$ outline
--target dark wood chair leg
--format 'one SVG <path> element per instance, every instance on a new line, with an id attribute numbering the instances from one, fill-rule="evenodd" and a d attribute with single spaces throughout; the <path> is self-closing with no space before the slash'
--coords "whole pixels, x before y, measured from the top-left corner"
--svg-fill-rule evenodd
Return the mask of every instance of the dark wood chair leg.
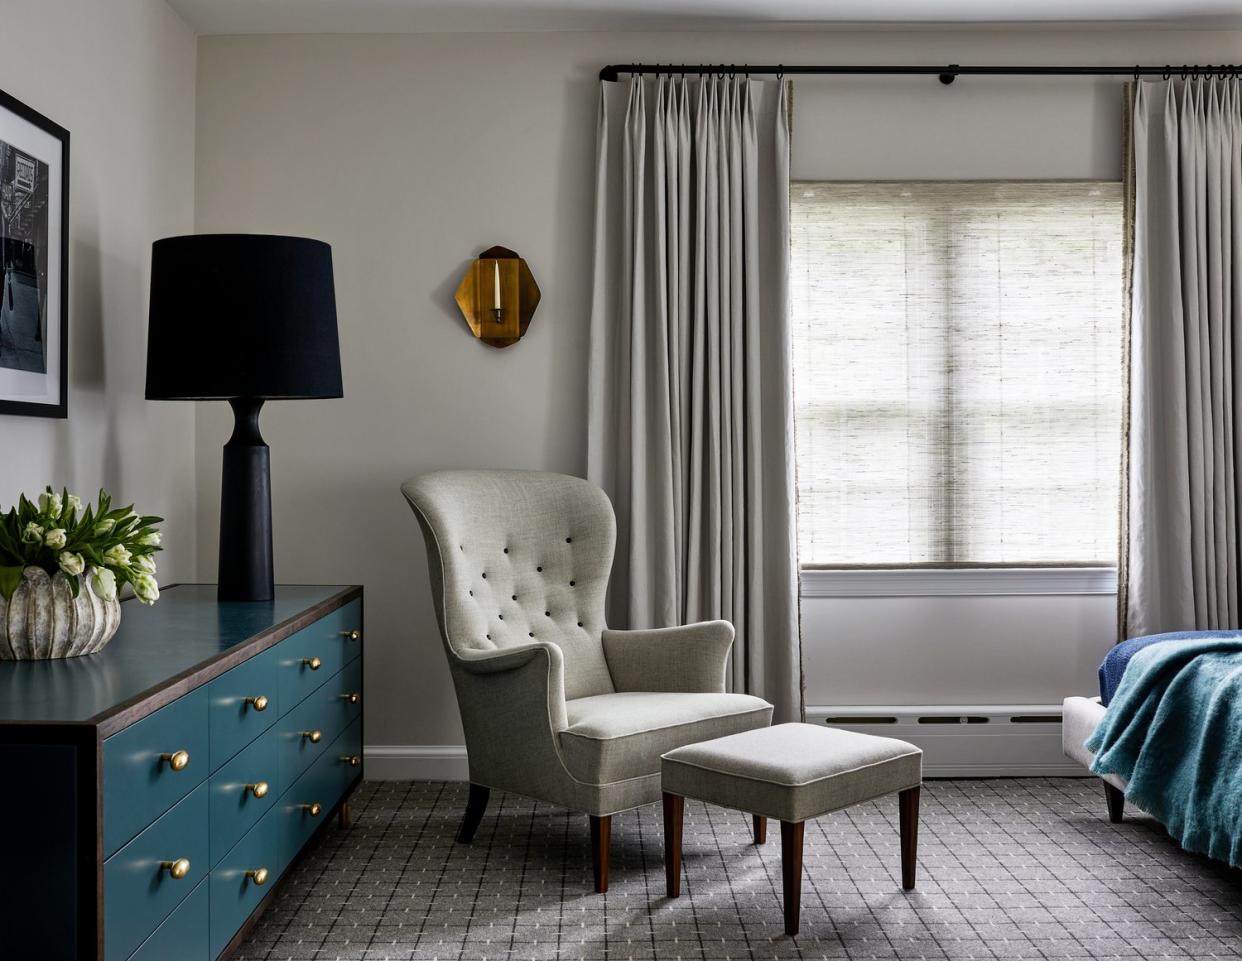
<path id="1" fill-rule="evenodd" d="M 899 816 L 902 871 L 902 885 L 904 890 L 912 890 L 915 886 L 917 861 L 917 849 L 919 817 L 920 786 L 899 792 Z"/>
<path id="2" fill-rule="evenodd" d="M 669 898 L 676 898 L 680 897 L 682 865 L 682 841 L 684 810 L 684 797 L 664 791 L 663 796 L 663 816 L 665 853 L 666 893 Z"/>
<path id="3" fill-rule="evenodd" d="M 759 815 L 752 815 L 754 844 L 758 845 L 762 845 L 766 843 L 767 829 L 767 818 Z"/>
<path id="4" fill-rule="evenodd" d="M 465 813 L 456 839 L 458 843 L 468 844 L 473 840 L 487 806 L 490 796 L 490 788 L 472 783 L 469 789 L 469 794 Z"/>
<path id="5" fill-rule="evenodd" d="M 606 893 L 608 889 L 609 855 L 609 845 L 611 829 L 611 816 L 590 816 L 591 839 L 593 858 L 595 893 Z"/>
<path id="6" fill-rule="evenodd" d="M 1125 800 L 1124 793 L 1113 785 L 1103 781 L 1109 818 L 1111 823 L 1122 823 L 1124 818 L 1124 804 Z"/>
<path id="7" fill-rule="evenodd" d="M 781 821 L 782 858 L 782 878 L 785 933 L 792 936 L 798 934 L 800 921 L 800 901 L 803 861 L 804 830 L 806 822 L 791 822 Z"/>
<path id="8" fill-rule="evenodd" d="M 352 814 L 350 802 L 344 801 L 338 810 L 338 824 L 340 828 L 347 829 L 351 826 L 352 818 Z"/>

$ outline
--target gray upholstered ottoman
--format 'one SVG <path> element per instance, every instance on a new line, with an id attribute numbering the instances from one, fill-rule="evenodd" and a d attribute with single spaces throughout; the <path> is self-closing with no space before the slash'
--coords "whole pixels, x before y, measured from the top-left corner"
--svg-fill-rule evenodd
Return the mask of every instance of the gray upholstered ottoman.
<path id="1" fill-rule="evenodd" d="M 783 897 L 786 933 L 797 934 L 799 924 L 804 824 L 808 819 L 892 793 L 898 793 L 903 887 L 908 890 L 915 885 L 919 793 L 921 785 L 922 751 L 903 741 L 808 724 L 790 723 L 740 733 L 675 749 L 662 757 L 667 892 L 670 899 L 680 895 L 682 823 L 685 797 L 752 813 L 756 844 L 766 842 L 766 818 L 781 820 Z"/>

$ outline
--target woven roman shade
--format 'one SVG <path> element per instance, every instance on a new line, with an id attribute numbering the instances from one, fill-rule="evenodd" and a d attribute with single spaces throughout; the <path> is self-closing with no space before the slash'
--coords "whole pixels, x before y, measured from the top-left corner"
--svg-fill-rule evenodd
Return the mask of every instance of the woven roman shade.
<path id="1" fill-rule="evenodd" d="M 794 341 L 800 555 L 803 565 L 847 566 L 1115 564 L 1117 556 L 1121 374 L 1122 192 L 1119 182 L 978 182 L 794 183 L 791 204 L 791 304 Z"/>

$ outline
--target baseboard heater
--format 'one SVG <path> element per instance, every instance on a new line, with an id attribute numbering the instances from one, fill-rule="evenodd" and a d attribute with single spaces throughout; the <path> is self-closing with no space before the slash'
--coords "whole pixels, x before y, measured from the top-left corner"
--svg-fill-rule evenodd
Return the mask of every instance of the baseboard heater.
<path id="1" fill-rule="evenodd" d="M 1082 768 L 1062 755 L 1060 705 L 948 706 L 816 706 L 807 708 L 807 722 L 896 738 L 912 743 L 924 750 L 924 774 L 928 777 L 1081 776 Z"/>

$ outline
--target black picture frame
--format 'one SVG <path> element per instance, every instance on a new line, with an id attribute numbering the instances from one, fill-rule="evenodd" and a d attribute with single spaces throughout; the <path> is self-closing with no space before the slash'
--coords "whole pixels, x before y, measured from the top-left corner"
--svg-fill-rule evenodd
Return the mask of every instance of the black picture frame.
<path id="1" fill-rule="evenodd" d="M 33 161 L 35 145 L 11 142 L 0 131 L 0 155 L 18 154 L 19 159 L 13 163 L 16 170 L 7 185 L 8 171 L 0 165 L 0 277 L 4 282 L 0 287 L 0 298 L 9 297 L 10 314 L 13 308 L 10 272 L 15 276 L 20 265 L 28 276 L 35 276 L 36 311 L 44 318 L 39 322 L 38 341 L 44 342 L 44 332 L 57 332 L 57 345 L 53 348 L 48 335 L 43 350 L 43 370 L 23 370 L 16 373 L 7 365 L 0 366 L 0 415 L 34 416 L 65 419 L 68 415 L 68 325 L 70 132 L 6 92 L 0 89 L 0 130 L 13 124 L 12 118 L 29 125 L 51 138 L 52 143 L 43 145 L 46 162 L 39 158 Z M 5 202 L 5 187 L 12 194 L 14 185 L 25 187 L 31 169 L 46 165 L 49 184 L 47 188 L 44 245 L 45 261 L 41 270 L 24 263 L 9 269 L 16 258 L 4 242 L 9 239 L 6 209 L 11 210 L 18 205 Z M 54 370 L 59 389 L 50 390 L 46 399 L 35 401 L 15 398 L 6 377 L 38 375 L 51 379 Z M 47 302 L 53 286 L 58 294 L 56 316 L 48 315 Z M 52 197 L 58 198 L 59 216 L 53 217 Z M 59 241 L 53 242 L 53 218 L 58 225 Z M 47 282 L 40 286 L 37 278 L 41 272 Z M 50 185 L 59 180 L 59 190 Z"/>

